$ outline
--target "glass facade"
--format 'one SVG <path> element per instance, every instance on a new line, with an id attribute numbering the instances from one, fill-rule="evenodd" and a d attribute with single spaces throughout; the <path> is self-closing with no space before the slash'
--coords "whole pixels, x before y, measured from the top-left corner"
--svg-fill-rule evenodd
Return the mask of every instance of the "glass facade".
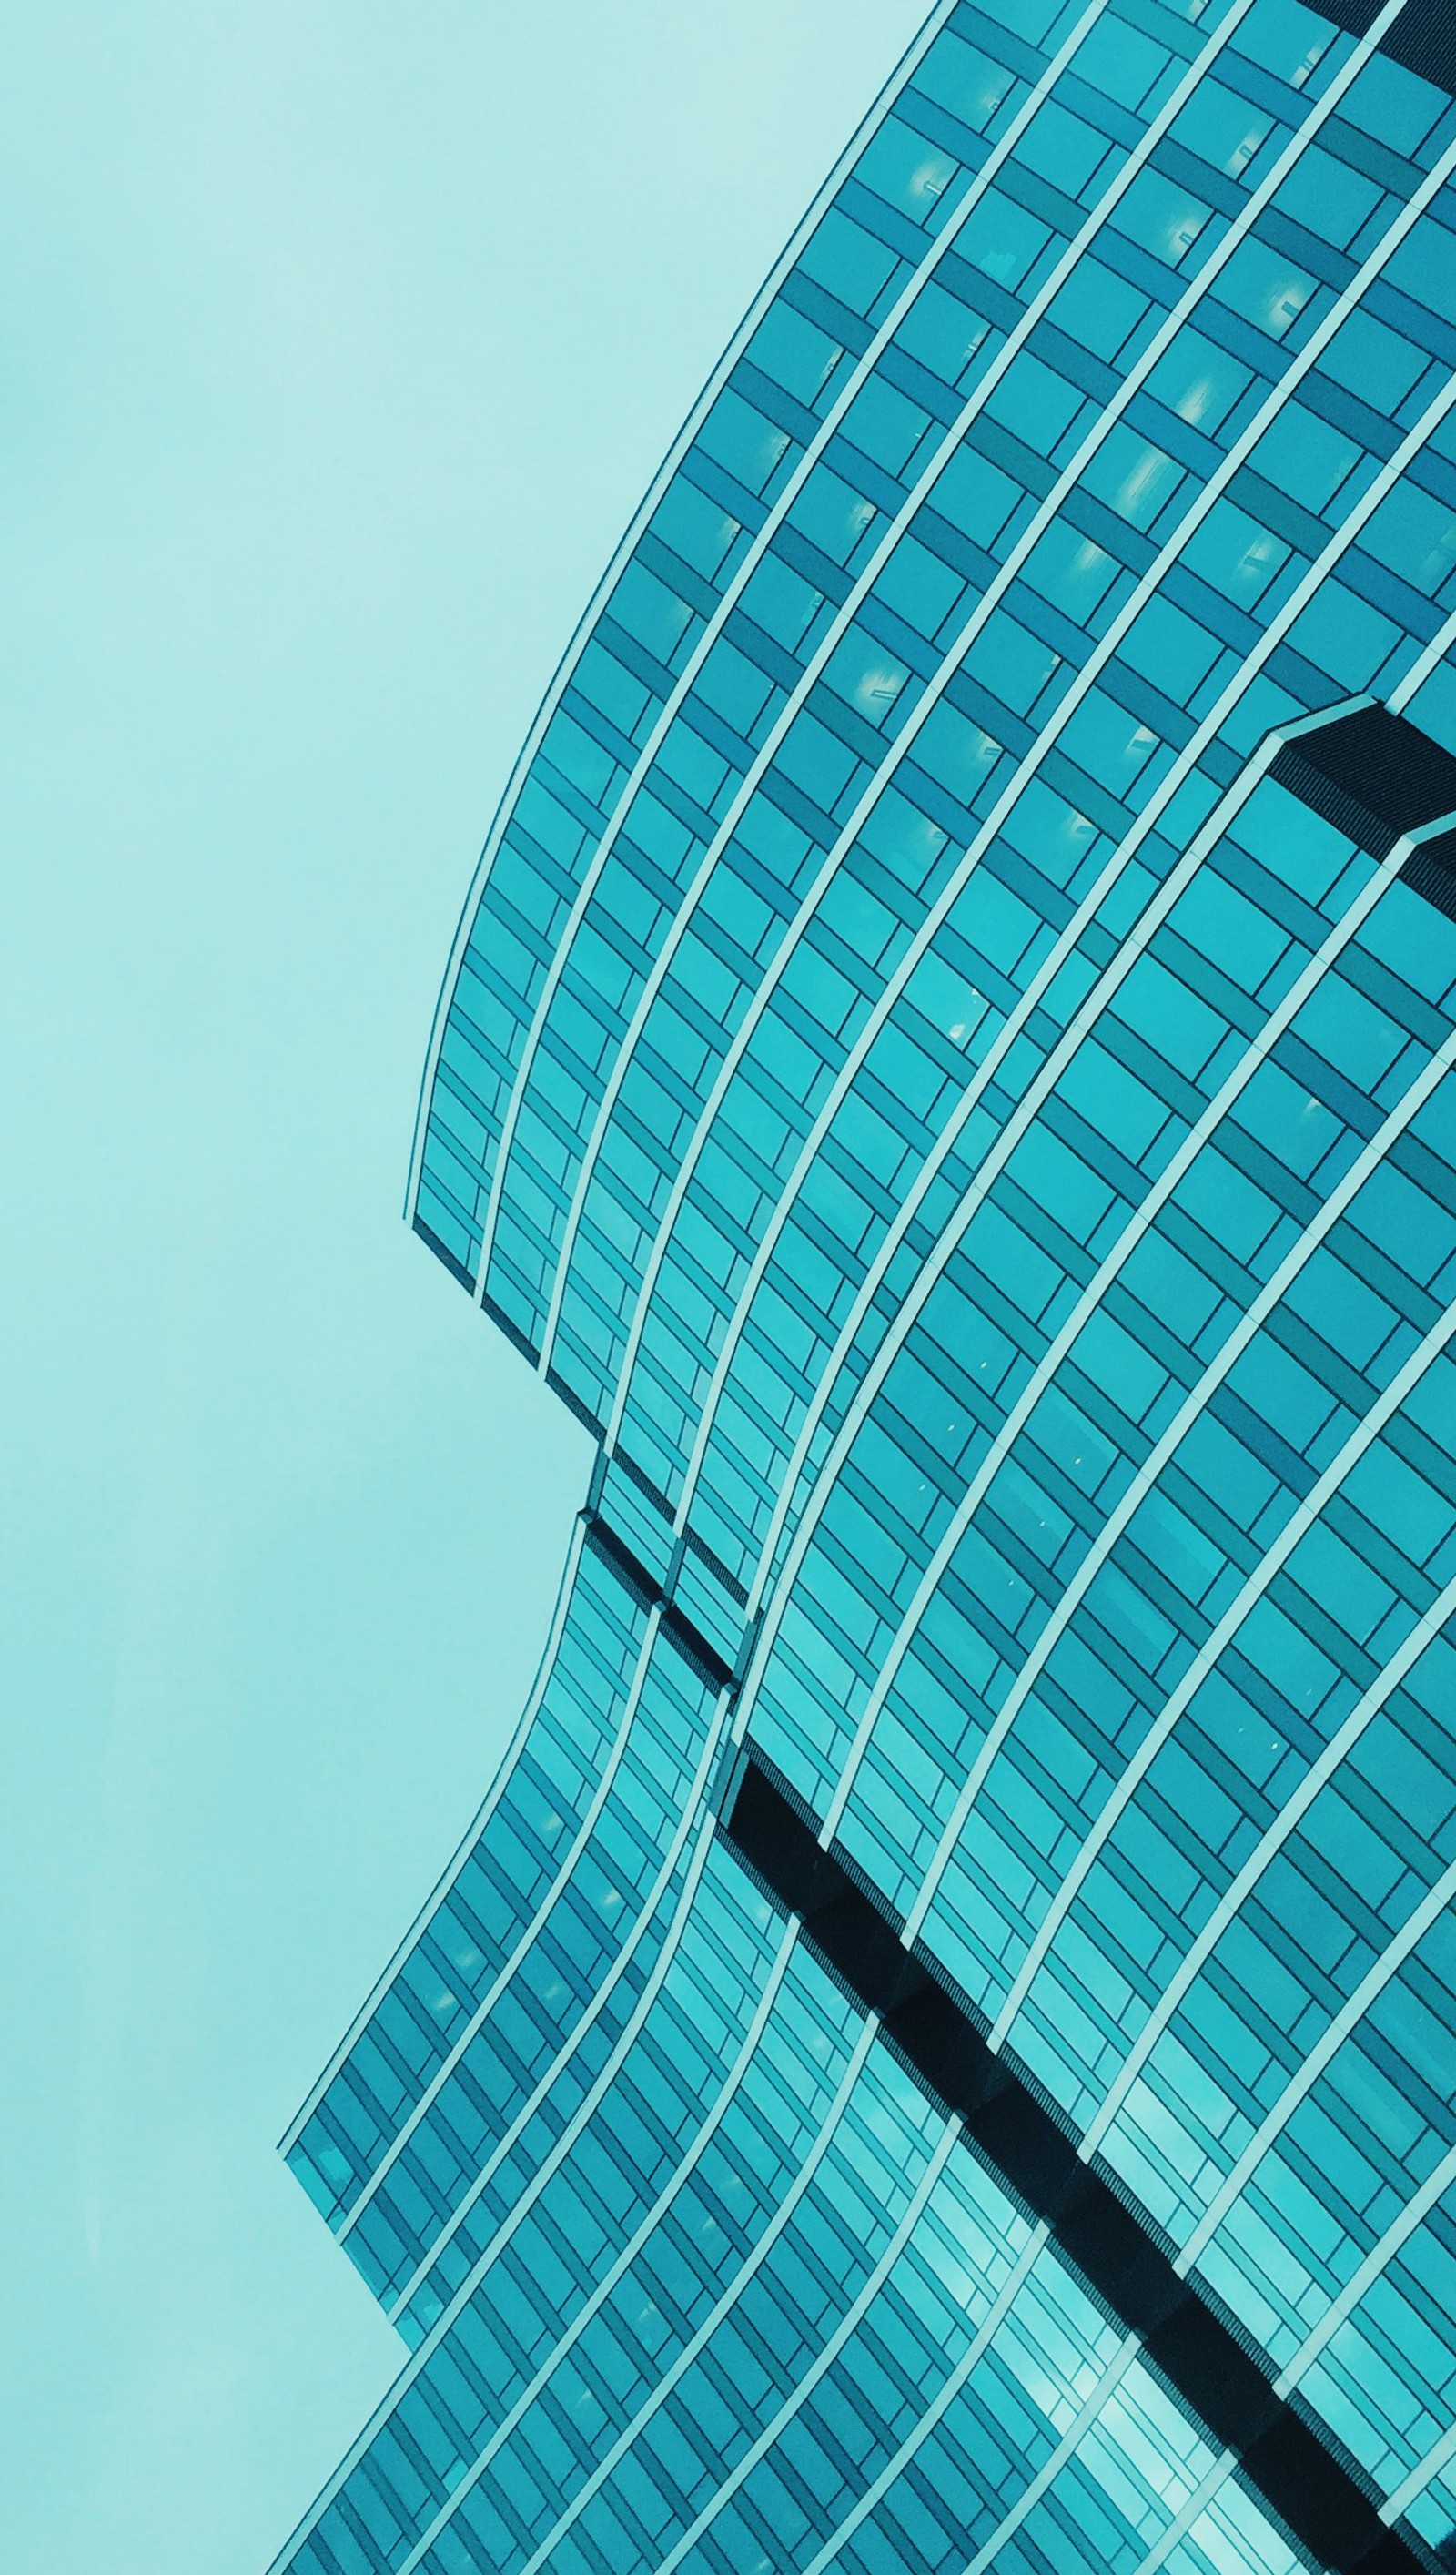
<path id="1" fill-rule="evenodd" d="M 427 1066 L 409 1208 L 416 1231 L 598 1434 L 599 1458 L 534 1699 L 485 1811 L 285 2142 L 291 2165 L 402 2332 L 405 2368 L 276 2567 L 312 2575 L 1281 2575 L 1302 2565 L 1389 2575 L 1456 2562 L 1456 26 L 1434 0 L 1341 0 L 1340 21 L 1286 0 L 940 0 L 730 345 L 604 582 L 523 753 L 462 918 Z"/>

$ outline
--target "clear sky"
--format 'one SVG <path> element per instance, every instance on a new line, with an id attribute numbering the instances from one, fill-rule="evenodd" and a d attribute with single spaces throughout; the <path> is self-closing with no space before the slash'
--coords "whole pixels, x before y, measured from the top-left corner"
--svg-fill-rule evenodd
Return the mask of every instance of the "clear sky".
<path id="1" fill-rule="evenodd" d="M 415 1093 L 439 976 L 478 844 L 536 702 L 619 533 L 737 314 L 922 10 L 914 0 L 20 0 L 0 63 L 3 734 L 4 1374 L 0 2234 L 0 2559 L 9 2575 L 258 2575 L 391 2377 L 403 2352 L 275 2154 L 275 2139 L 469 1819 L 527 1687 L 589 1459 L 586 1439 L 399 1223 Z"/>

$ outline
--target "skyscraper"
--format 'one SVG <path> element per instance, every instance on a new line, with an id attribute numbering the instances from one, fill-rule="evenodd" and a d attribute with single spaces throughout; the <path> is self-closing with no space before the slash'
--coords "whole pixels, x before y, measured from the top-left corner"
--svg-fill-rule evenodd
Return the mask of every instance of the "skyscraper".
<path id="1" fill-rule="evenodd" d="M 410 2346 L 400 2381 L 277 2564 L 302 2575 L 1072 2575 L 1433 2567 L 1456 2520 L 1456 23 L 1432 0 L 1318 15 L 1290 0 L 940 0 L 731 344 L 611 568 L 528 741 L 465 910 L 429 1056 L 409 1208 L 416 1231 L 598 1435 L 600 1453 L 532 1703 L 486 1809 L 286 2140 L 290 2160 Z"/>

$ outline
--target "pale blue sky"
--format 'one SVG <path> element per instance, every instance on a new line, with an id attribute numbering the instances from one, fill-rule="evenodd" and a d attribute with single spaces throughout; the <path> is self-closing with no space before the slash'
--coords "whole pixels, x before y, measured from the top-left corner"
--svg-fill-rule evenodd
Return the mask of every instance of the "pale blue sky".
<path id="1" fill-rule="evenodd" d="M 921 14 L 921 0 L 27 0 L 0 61 L 5 607 L 3 737 L 5 1117 L 3 1742 L 0 2556 L 9 2575 L 258 2575 L 395 2370 L 402 2350 L 273 2151 L 276 2137 L 470 1816 L 525 1691 L 589 1461 L 586 1440 L 399 1224 L 410 1124 L 435 990 L 478 843 L 542 687 L 665 444 L 804 200 Z"/>

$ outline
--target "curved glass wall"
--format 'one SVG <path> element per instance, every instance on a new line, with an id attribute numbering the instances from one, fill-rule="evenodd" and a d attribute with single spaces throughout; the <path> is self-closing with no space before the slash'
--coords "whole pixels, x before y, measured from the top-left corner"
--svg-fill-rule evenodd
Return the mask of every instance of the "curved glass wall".
<path id="1" fill-rule="evenodd" d="M 466 907 L 428 1061 L 409 1211 L 418 1232 L 598 1433 L 601 1455 L 537 1696 L 484 1817 L 287 2140 L 291 2162 L 411 2346 L 401 2381 L 278 2564 L 314 2575 L 923 2575 L 1435 2567 L 1456 2518 L 1456 47 L 1428 0 L 1321 16 L 1291 0 L 941 1 L 741 329 L 642 510 L 534 729 Z"/>

